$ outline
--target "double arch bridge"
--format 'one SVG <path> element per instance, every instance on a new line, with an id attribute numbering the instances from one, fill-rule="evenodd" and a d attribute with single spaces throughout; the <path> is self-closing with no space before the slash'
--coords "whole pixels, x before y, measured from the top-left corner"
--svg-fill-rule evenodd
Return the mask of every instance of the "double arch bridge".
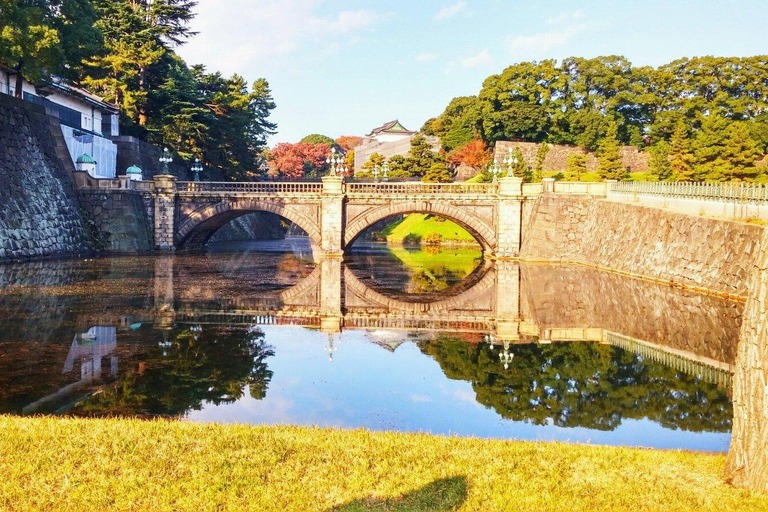
<path id="1" fill-rule="evenodd" d="M 369 183 L 345 183 L 342 178 L 333 176 L 323 178 L 321 182 L 266 182 L 252 183 L 176 182 L 174 177 L 162 175 L 154 178 L 154 240 L 157 249 L 166 250 L 198 247 L 205 244 L 218 228 L 244 214 L 261 211 L 275 213 L 300 226 L 324 255 L 341 255 L 364 230 L 381 220 L 398 214 L 429 213 L 454 221 L 474 236 L 487 255 L 497 257 L 515 257 L 519 254 L 523 196 L 522 178 L 504 178 L 497 184 L 391 182 Z"/>

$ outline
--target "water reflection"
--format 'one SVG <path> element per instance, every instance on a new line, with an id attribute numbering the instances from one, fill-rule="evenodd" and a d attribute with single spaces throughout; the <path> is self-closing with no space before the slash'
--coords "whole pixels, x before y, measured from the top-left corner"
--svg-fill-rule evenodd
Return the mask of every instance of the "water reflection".
<path id="1" fill-rule="evenodd" d="M 347 262 L 332 259 L 313 262 L 308 251 L 285 252 L 285 245 L 269 241 L 265 251 L 214 251 L 207 254 L 50 262 L 0 267 L 0 411 L 13 413 L 58 412 L 92 416 L 113 414 L 183 416 L 200 420 L 337 425 L 499 437 L 586 440 L 606 443 L 721 450 L 727 448 L 731 414 L 728 385 L 742 307 L 740 303 L 579 267 L 528 265 L 506 262 L 493 264 L 469 252 L 401 253 L 370 247 Z"/>

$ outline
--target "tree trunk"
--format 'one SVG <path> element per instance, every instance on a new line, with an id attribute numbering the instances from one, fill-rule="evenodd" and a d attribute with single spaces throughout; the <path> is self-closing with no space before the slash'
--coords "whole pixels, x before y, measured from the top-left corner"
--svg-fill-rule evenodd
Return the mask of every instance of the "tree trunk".
<path id="1" fill-rule="evenodd" d="M 14 95 L 16 98 L 23 99 L 23 79 L 22 70 L 23 64 L 20 60 L 16 68 L 15 91 Z"/>
<path id="2" fill-rule="evenodd" d="M 138 124 L 141 126 L 145 126 L 147 122 L 146 105 L 140 103 L 138 106 Z M 143 92 L 146 88 L 146 69 L 142 66 L 140 69 L 140 74 L 139 89 Z M 146 96 L 142 97 L 142 101 L 146 101 Z"/>
<path id="3" fill-rule="evenodd" d="M 733 385 L 733 422 L 731 446 L 728 455 L 725 476 L 734 486 L 747 488 L 759 492 L 768 492 L 768 228 L 763 233 L 750 279 L 749 294 L 742 321 Z"/>

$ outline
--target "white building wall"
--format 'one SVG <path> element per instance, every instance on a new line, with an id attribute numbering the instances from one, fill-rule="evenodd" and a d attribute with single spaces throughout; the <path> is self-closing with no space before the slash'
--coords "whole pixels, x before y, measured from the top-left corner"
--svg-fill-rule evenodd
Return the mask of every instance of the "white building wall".
<path id="1" fill-rule="evenodd" d="M 73 163 L 83 154 L 86 153 L 93 157 L 96 162 L 96 169 L 94 177 L 99 177 L 112 178 L 116 177 L 117 157 L 117 145 L 110 140 L 100 136 L 76 130 L 65 125 L 61 125 L 62 130 L 66 144 L 69 150 Z"/>

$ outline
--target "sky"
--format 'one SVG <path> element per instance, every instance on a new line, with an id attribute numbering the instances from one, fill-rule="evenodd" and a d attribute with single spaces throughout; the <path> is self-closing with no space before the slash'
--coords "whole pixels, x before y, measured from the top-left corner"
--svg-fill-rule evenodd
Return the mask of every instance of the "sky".
<path id="1" fill-rule="evenodd" d="M 308 134 L 319 133 L 333 137 L 364 134 L 390 120 L 399 119 L 407 129 L 418 130 L 426 120 L 439 115 L 453 97 L 478 94 L 484 79 L 517 62 L 575 56 L 624 55 L 635 65 L 660 65 L 679 58 L 704 55 L 737 56 L 768 54 L 768 10 L 764 0 L 744 1 L 667 1 L 445 0 L 334 1 L 330 0 L 199 0 L 191 27 L 199 33 L 177 50 L 189 65 L 203 63 L 209 71 L 243 75 L 249 82 L 259 78 L 268 79 L 277 107 L 269 119 L 278 124 L 278 133 L 269 140 L 270 147 L 279 142 L 297 142 Z"/>

